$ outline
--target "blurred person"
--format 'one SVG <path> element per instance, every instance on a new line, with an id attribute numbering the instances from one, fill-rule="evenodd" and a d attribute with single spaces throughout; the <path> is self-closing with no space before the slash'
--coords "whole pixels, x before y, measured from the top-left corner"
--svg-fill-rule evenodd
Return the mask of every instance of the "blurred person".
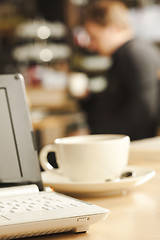
<path id="1" fill-rule="evenodd" d="M 155 136 L 157 132 L 158 122 L 159 99 L 158 90 L 157 71 L 160 65 L 160 61 L 158 51 L 155 47 L 143 41 L 136 38 L 129 21 L 128 9 L 121 1 L 108 1 L 100 0 L 92 2 L 86 9 L 84 16 L 84 26 L 90 37 L 90 43 L 88 47 L 90 51 L 98 52 L 102 55 L 111 57 L 113 63 L 106 73 L 106 78 L 108 82 L 108 85 L 105 90 L 99 93 L 88 93 L 86 97 L 78 98 L 82 108 L 86 113 L 91 134 L 128 134 L 132 140 L 147 138 Z"/>

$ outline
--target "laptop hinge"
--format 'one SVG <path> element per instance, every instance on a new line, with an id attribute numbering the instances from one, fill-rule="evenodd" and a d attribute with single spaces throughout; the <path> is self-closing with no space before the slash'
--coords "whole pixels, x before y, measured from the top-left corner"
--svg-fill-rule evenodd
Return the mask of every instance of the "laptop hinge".
<path id="1" fill-rule="evenodd" d="M 38 193 L 39 191 L 38 187 L 36 186 L 38 185 L 31 184 L 33 185 L 20 186 L 12 187 L 0 188 L 0 198 L 2 197 L 6 197 L 20 195 L 30 194 L 34 193 Z"/>
<path id="2" fill-rule="evenodd" d="M 31 133 L 33 144 L 35 150 L 37 151 L 37 145 L 34 132 L 32 130 Z"/>

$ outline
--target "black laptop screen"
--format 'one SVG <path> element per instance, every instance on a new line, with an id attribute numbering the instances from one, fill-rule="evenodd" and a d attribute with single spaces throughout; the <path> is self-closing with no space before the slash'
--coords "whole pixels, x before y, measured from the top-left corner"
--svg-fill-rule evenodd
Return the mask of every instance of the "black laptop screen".
<path id="1" fill-rule="evenodd" d="M 18 154 L 17 145 L 16 141 L 15 136 L 10 109 L 9 102 L 7 97 L 7 93 L 6 89 L 0 89 L 0 140 L 0 156 L 1 160 L 0 175 L 0 181 L 13 179 L 18 178 L 22 176 L 22 173 Z"/>

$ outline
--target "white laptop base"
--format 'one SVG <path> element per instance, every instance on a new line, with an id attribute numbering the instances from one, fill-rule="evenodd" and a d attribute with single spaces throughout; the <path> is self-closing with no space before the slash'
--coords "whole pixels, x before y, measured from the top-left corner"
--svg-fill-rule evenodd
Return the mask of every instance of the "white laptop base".
<path id="1" fill-rule="evenodd" d="M 82 232 L 87 231 L 90 225 L 105 218 L 108 214 L 109 210 L 87 203 L 53 192 L 48 192 L 44 191 L 36 146 L 32 126 L 30 119 L 23 76 L 19 74 L 14 75 L 0 75 L 0 116 L 1 120 L 0 125 L 0 239 L 12 239 L 45 234 L 63 232 L 67 231 Z"/>
<path id="2" fill-rule="evenodd" d="M 36 185 L 32 185 L 24 187 L 11 187 L 10 190 L 7 187 L 0 191 L 0 239 L 12 239 L 29 236 L 33 236 L 40 235 L 63 232 L 71 231 L 78 232 L 86 232 L 91 224 L 106 218 L 109 212 L 108 210 L 102 208 L 95 205 L 84 202 L 52 191 L 48 192 L 42 191 L 41 193 Z M 9 192 L 9 197 L 6 196 L 8 192 Z M 28 193 L 30 190 L 31 194 Z M 16 192 L 16 196 L 14 195 Z"/>

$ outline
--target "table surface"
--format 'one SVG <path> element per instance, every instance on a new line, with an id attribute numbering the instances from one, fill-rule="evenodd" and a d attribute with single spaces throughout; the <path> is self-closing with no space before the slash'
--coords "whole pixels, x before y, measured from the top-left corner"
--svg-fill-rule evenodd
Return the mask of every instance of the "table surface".
<path id="1" fill-rule="evenodd" d="M 138 160 L 130 162 L 133 165 L 140 166 L 144 166 L 148 168 L 156 170 L 156 176 L 147 182 L 133 189 L 129 192 L 124 195 L 123 194 L 110 196 L 89 198 L 81 198 L 81 199 L 98 205 L 106 208 L 110 209 L 110 214 L 108 218 L 91 226 L 88 232 L 79 234 L 69 233 L 61 233 L 47 236 L 27 238 L 27 239 L 34 240 L 38 239 L 45 240 L 72 240 L 70 239 L 79 240 L 107 240 L 105 239 L 114 240 L 159 240 L 160 238 L 160 184 L 160 161 L 144 161 Z"/>

